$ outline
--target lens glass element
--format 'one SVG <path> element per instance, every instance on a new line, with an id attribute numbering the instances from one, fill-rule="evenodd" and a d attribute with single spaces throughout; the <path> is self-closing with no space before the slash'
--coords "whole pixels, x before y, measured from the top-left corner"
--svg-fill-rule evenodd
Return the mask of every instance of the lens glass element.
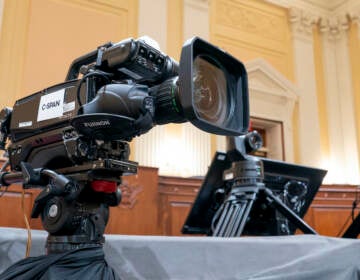
<path id="1" fill-rule="evenodd" d="M 213 124 L 220 126 L 225 123 L 229 114 L 231 103 L 228 97 L 227 90 L 227 81 L 224 72 L 214 60 L 207 56 L 197 56 L 193 63 L 193 81 L 194 85 L 193 100 L 194 109 L 195 109 L 199 117 Z"/>

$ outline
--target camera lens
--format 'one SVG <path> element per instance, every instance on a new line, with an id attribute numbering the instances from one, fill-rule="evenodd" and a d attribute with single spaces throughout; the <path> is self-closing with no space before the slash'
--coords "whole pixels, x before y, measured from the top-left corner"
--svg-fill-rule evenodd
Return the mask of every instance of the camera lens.
<path id="1" fill-rule="evenodd" d="M 193 78 L 194 85 L 193 104 L 195 109 L 200 118 L 209 122 L 210 123 L 218 125 L 223 125 L 227 120 L 231 107 L 230 107 L 232 103 L 227 92 L 227 81 L 224 72 L 219 64 L 208 56 L 199 56 L 194 59 Z"/>

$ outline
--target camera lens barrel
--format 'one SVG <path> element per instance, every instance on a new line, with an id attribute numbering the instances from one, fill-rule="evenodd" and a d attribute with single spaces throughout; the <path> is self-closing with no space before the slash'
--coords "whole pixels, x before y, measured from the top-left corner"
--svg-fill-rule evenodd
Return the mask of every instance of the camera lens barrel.
<path id="1" fill-rule="evenodd" d="M 182 107 L 181 107 L 179 99 L 179 95 L 178 78 L 176 77 L 167 80 L 160 85 L 157 89 L 150 93 L 155 99 L 155 120 L 156 124 L 179 123 L 185 122 L 187 121 L 184 116 Z"/>

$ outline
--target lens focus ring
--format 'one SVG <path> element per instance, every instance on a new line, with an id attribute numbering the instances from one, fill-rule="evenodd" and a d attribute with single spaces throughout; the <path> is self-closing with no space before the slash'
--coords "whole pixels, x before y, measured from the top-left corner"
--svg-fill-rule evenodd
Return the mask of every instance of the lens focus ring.
<path id="1" fill-rule="evenodd" d="M 166 124 L 171 122 L 174 123 L 181 123 L 187 120 L 184 118 L 182 109 L 178 101 L 178 93 L 179 88 L 177 84 L 177 78 L 171 78 L 161 84 L 156 92 L 151 94 L 155 97 L 155 122 L 158 124 Z"/>

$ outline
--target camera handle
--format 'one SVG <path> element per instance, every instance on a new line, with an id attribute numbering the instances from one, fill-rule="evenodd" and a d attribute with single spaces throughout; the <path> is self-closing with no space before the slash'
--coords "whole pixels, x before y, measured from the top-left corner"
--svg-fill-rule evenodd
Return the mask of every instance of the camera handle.
<path id="1" fill-rule="evenodd" d="M 282 214 L 298 228 L 306 234 L 317 234 L 315 230 L 313 229 L 295 213 L 288 207 L 263 184 L 263 165 L 260 159 L 246 154 L 250 152 L 259 149 L 262 145 L 262 140 L 260 135 L 255 130 L 243 136 L 237 137 L 232 137 L 227 139 L 228 150 L 227 154 L 232 163 L 232 167 L 224 171 L 223 178 L 225 186 L 229 191 L 220 207 L 214 216 L 212 223 L 212 235 L 223 237 L 237 237 L 241 235 L 249 218 L 254 202 L 260 194 L 265 196 L 267 202 Z"/>
<path id="2" fill-rule="evenodd" d="M 98 49 L 92 51 L 74 60 L 69 68 L 65 81 L 69 81 L 75 79 L 77 79 L 80 72 L 80 70 L 83 65 L 87 65 L 92 63 L 97 62 L 97 60 L 102 53 L 103 49 L 112 46 L 112 45 L 111 41 L 107 43 L 98 47 Z"/>

